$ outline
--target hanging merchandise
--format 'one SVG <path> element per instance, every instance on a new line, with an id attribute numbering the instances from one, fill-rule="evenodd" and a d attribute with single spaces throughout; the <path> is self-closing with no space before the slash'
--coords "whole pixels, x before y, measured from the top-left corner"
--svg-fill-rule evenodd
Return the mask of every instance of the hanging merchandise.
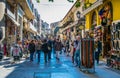
<path id="1" fill-rule="evenodd" d="M 81 57 L 80 55 L 81 59 L 81 67 L 80 65 L 81 70 L 84 69 L 87 71 L 89 71 L 91 68 L 91 70 L 94 69 L 92 70 L 96 69 L 94 67 L 94 40 L 92 39 L 82 39 L 81 44 L 82 48 L 81 46 L 81 52 L 80 50 L 81 54 Z"/>
<path id="2" fill-rule="evenodd" d="M 3 37 L 3 31 L 1 27 L 0 30 L 0 41 Z"/>
<path id="3" fill-rule="evenodd" d="M 119 48 L 119 52 L 120 50 L 120 39 L 118 42 Z"/>
<path id="4" fill-rule="evenodd" d="M 118 38 L 120 41 L 120 31 L 118 31 Z"/>
<path id="5" fill-rule="evenodd" d="M 119 41 L 116 41 L 116 50 L 119 51 Z"/>
<path id="6" fill-rule="evenodd" d="M 120 30 L 119 26 L 120 28 L 120 23 L 118 22 L 114 22 L 111 27 L 111 29 L 112 33 L 111 31 L 112 38 L 111 36 L 111 41 L 112 47 L 111 45 L 112 49 L 110 52 L 110 58 L 109 56 L 110 60 L 109 58 L 110 62 L 110 65 L 108 66 L 115 68 L 116 69 L 120 69 L 120 37 L 119 39 L 120 35 Z"/>
<path id="7" fill-rule="evenodd" d="M 101 21 L 101 25 L 104 26 L 108 25 L 107 24 L 107 18 L 103 17 Z"/>

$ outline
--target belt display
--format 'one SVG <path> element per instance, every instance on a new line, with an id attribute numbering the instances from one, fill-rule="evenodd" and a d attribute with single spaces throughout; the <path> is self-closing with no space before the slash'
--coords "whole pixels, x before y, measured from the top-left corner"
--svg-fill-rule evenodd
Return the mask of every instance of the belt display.
<path id="1" fill-rule="evenodd" d="M 94 65 L 94 40 L 90 39 L 83 39 L 81 43 L 82 48 L 81 49 L 81 65 L 87 68 L 92 68 Z"/>

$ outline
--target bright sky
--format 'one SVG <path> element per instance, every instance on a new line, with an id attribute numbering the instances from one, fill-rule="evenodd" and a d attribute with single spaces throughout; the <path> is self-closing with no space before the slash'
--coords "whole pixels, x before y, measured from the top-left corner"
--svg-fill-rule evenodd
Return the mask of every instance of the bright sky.
<path id="1" fill-rule="evenodd" d="M 45 21 L 50 24 L 51 23 L 56 22 L 62 20 L 67 13 L 70 9 L 74 3 L 71 3 L 66 0 L 54 0 L 54 2 L 48 2 L 48 0 L 40 0 L 40 3 L 37 3 L 36 0 L 32 0 L 35 5 L 34 4 L 35 8 L 37 8 L 38 11 L 41 17 L 41 19 Z M 76 0 L 73 1 L 75 2 Z"/>

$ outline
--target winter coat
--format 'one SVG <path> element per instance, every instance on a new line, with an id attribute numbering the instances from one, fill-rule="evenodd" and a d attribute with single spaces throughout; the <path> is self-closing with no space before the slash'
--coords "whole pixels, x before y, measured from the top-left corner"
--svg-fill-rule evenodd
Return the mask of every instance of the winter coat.
<path id="1" fill-rule="evenodd" d="M 31 52 L 29 53 L 34 53 L 35 51 L 35 44 L 34 43 L 30 43 L 28 47 L 28 50 Z"/>
<path id="2" fill-rule="evenodd" d="M 49 49 L 47 50 L 52 51 L 52 41 L 49 40 L 47 44 L 48 44 Z"/>
<path id="3" fill-rule="evenodd" d="M 55 45 L 55 51 L 61 51 L 62 47 L 62 46 L 61 42 L 56 42 Z"/>
<path id="4" fill-rule="evenodd" d="M 48 48 L 48 44 L 47 43 L 43 43 L 42 46 L 42 51 L 46 53 L 50 52 L 49 51 Z"/>

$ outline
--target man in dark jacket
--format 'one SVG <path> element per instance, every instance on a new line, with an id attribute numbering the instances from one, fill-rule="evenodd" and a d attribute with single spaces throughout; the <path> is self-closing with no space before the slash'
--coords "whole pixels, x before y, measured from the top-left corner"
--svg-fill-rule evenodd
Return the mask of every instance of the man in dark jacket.
<path id="1" fill-rule="evenodd" d="M 42 50 L 44 53 L 44 59 L 46 64 L 48 58 L 49 61 L 48 56 L 48 51 L 49 53 L 48 47 L 47 40 L 45 39 L 42 45 Z"/>
<path id="2" fill-rule="evenodd" d="M 30 52 L 30 61 L 33 61 L 33 56 L 35 51 L 35 47 L 34 40 L 32 40 L 29 44 L 28 49 Z"/>
<path id="3" fill-rule="evenodd" d="M 51 55 L 52 47 L 52 42 L 50 38 L 48 41 L 48 49 L 49 47 L 48 57 L 49 61 L 51 59 Z"/>

